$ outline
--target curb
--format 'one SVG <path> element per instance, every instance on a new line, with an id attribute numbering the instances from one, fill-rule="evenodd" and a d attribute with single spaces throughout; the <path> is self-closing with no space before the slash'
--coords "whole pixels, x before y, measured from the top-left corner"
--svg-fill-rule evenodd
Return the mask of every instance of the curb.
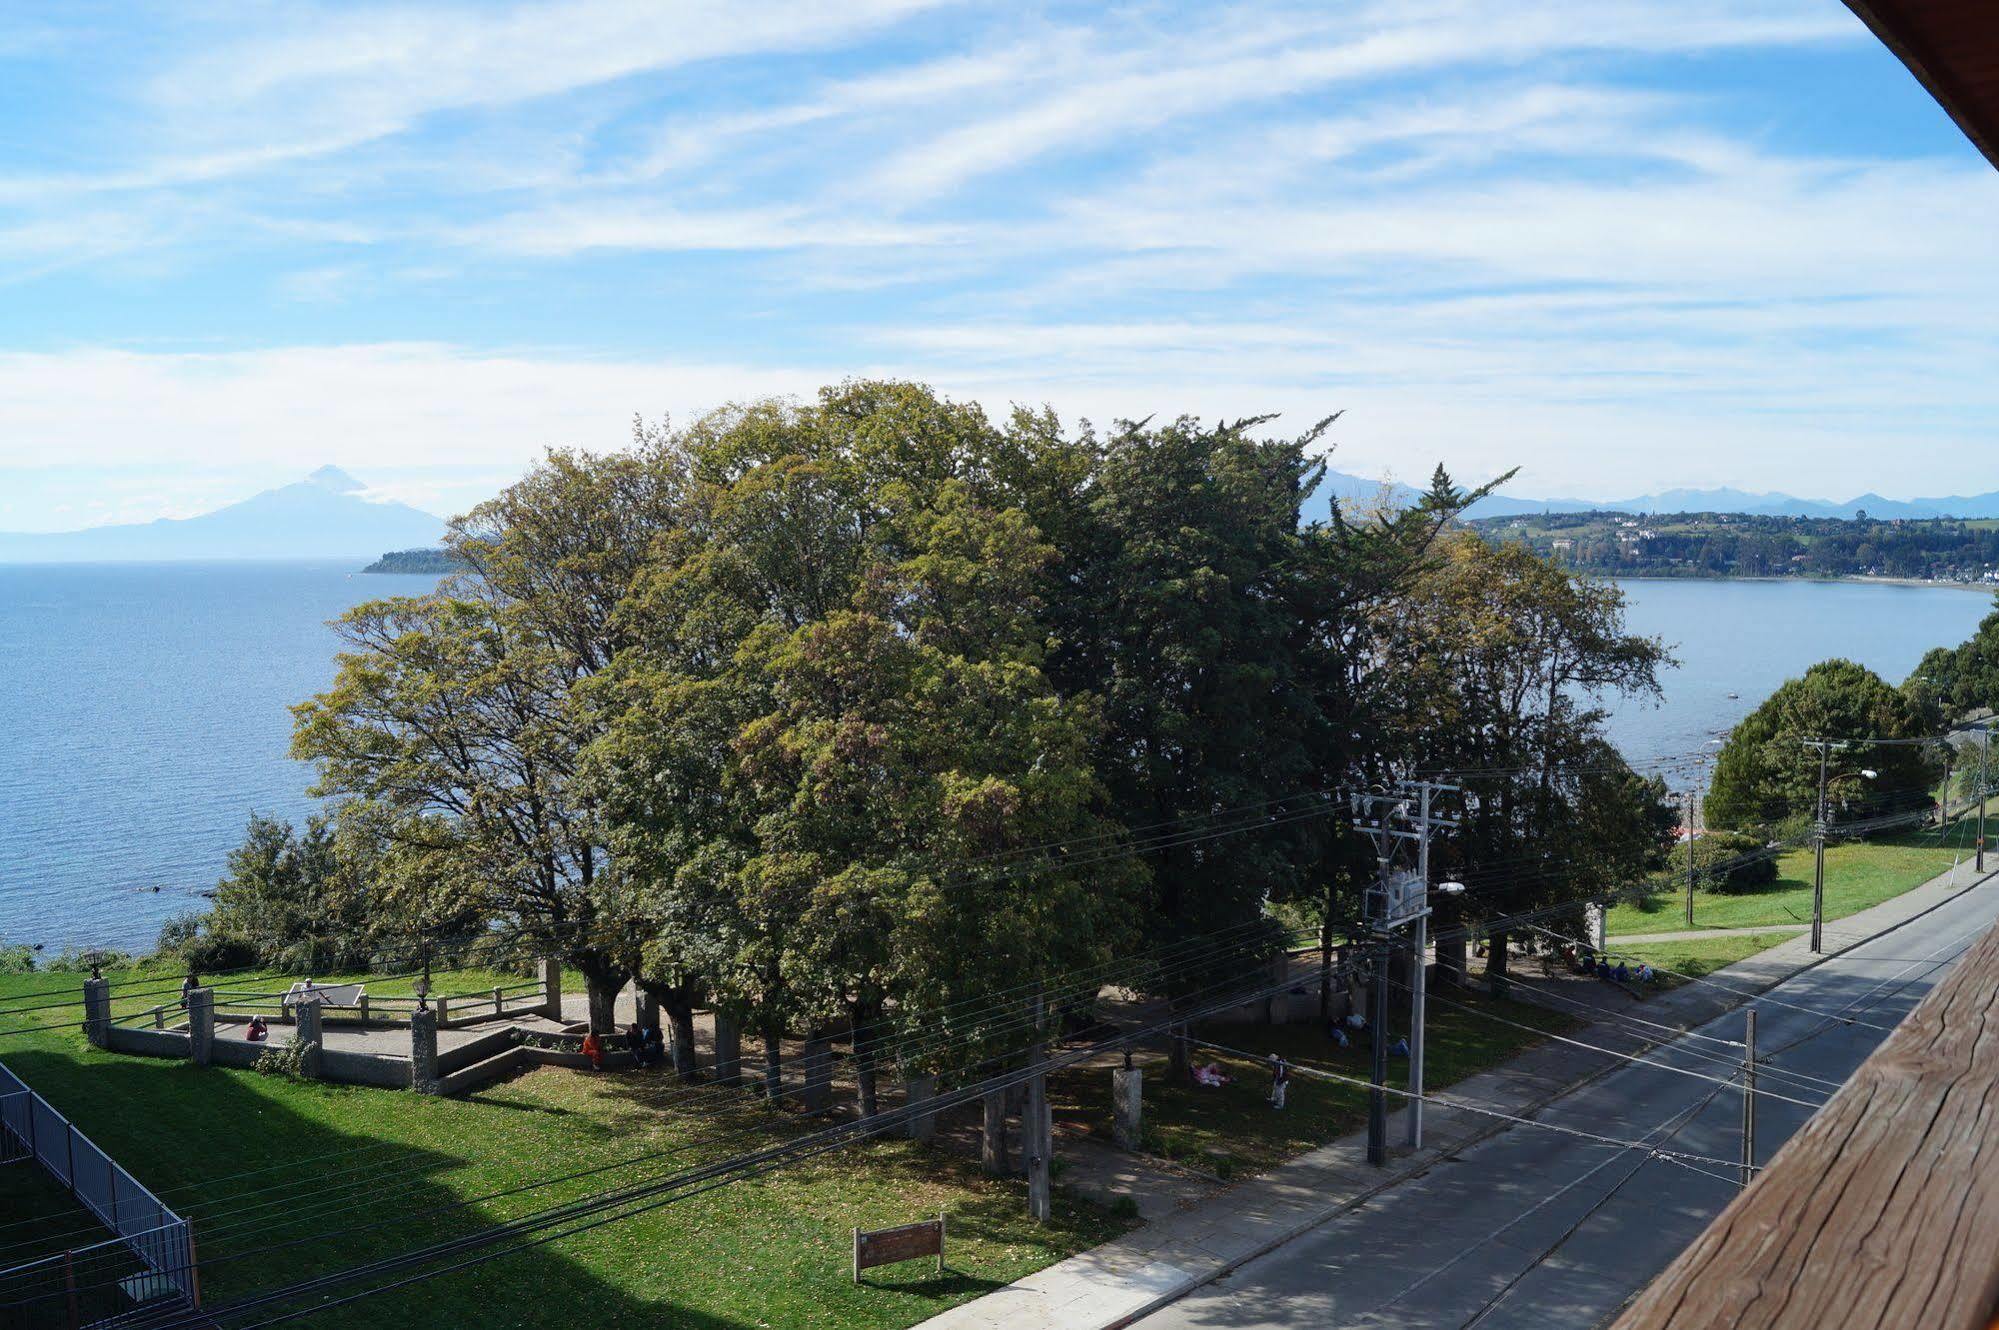
<path id="1" fill-rule="evenodd" d="M 1388 1189 L 1426 1173 L 1445 1156 L 1440 1153 L 1417 1166 L 1383 1178 L 1377 1185 L 1307 1218 L 1250 1251 L 1226 1259 L 1223 1264 L 1157 1296 L 1139 1308 L 1095 1325 L 1092 1330 L 1122 1330 L 1283 1246 L 1306 1233 L 1361 1206 Z M 1925 917 L 1999 877 L 1997 868 L 1924 908 L 1836 950 L 1822 954 L 1723 1005 L 1711 1015 L 1673 1035 L 1641 1039 L 1637 1052 L 1646 1052 L 1759 998 L 1783 983 Z M 1525 1117 L 1629 1064 L 1620 1057 L 1512 1111 Z M 1496 1120 L 1452 1147 L 1451 1154 L 1477 1146 L 1516 1124 Z"/>

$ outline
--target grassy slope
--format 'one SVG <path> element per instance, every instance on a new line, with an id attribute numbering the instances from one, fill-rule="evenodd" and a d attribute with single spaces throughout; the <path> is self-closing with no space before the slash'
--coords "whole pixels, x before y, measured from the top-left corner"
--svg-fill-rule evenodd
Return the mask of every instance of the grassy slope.
<path id="1" fill-rule="evenodd" d="M 1827 920 L 1840 919 L 1891 898 L 1951 870 L 1953 861 L 1967 857 L 1973 837 L 1969 823 L 1959 822 L 1943 837 L 1934 831 L 1896 833 L 1868 841 L 1833 844 L 1827 850 L 1825 908 Z M 1727 928 L 1810 922 L 1814 853 L 1809 847 L 1784 853 L 1779 859 L 1777 880 L 1741 893 L 1724 894 L 1699 889 L 1695 895 L 1695 928 Z M 1683 896 L 1663 892 L 1639 904 L 1624 903 L 1611 909 L 1607 923 L 1609 935 L 1683 930 Z M 1775 935 L 1765 945 L 1773 945 L 1783 938 Z"/>
<path id="2" fill-rule="evenodd" d="M 1364 1126 L 1367 1092 L 1356 1087 L 1294 1077 L 1286 1111 L 1272 1111 L 1267 1102 L 1271 1076 L 1261 1057 L 1273 1053 L 1365 1079 L 1370 1058 L 1364 1042 L 1342 1051 L 1316 1023 L 1283 1026 L 1220 1025 L 1197 1033 L 1218 1043 L 1258 1055 L 1254 1060 L 1196 1049 L 1196 1061 L 1220 1061 L 1238 1078 L 1235 1084 L 1217 1089 L 1170 1080 L 1163 1055 L 1145 1060 L 1146 1144 L 1149 1151 L 1229 1176 L 1259 1171 Z M 1457 1009 L 1440 999 L 1430 1003 L 1425 1075 L 1427 1089 L 1438 1089 L 1501 1061 L 1536 1041 L 1538 1036 L 1489 1019 L 1494 1015 L 1556 1033 L 1576 1023 L 1544 1008 L 1472 994 L 1442 994 L 1472 1010 Z M 1110 1139 L 1110 1071 L 1096 1068 L 1072 1072 L 1051 1084 L 1051 1102 L 1058 1119 L 1073 1121 L 1106 1140 Z M 1391 1084 L 1403 1084 L 1408 1064 L 1400 1058 L 1391 1063 Z M 1399 1008 L 1392 1029 L 1406 1030 L 1406 1008 Z"/>
<path id="3" fill-rule="evenodd" d="M 694 1100 L 658 1074 L 590 1077 L 543 1069 L 463 1101 L 273 1079 L 253 1073 L 102 1054 L 65 1029 L 5 1038 L 0 1056 L 140 1178 L 194 1216 L 211 1299 L 364 1260 L 663 1169 L 735 1152 L 803 1131 L 800 1121 L 710 1094 Z M 1020 1187 L 986 1180 L 965 1163 L 899 1142 L 877 1142 L 343 1310 L 344 1325 L 403 1327 L 413 1318 L 478 1328 L 592 1325 L 890 1327 L 907 1325 L 1114 1235 L 1123 1225 L 1098 1208 L 1063 1202 L 1055 1225 L 1040 1230 L 1026 1222 Z M 849 1282 L 849 1228 L 901 1222 L 949 1210 L 954 1273 L 938 1278 L 922 1263 L 879 1271 L 868 1287 Z M 523 1182 L 667 1149 L 672 1157 L 465 1209 L 455 1203 Z M 0 998 L 52 986 L 62 979 L 41 975 L 0 979 Z M 202 1179 L 253 1170 L 227 1186 L 201 1186 Z M 308 1199 L 295 1189 L 335 1186 Z"/>

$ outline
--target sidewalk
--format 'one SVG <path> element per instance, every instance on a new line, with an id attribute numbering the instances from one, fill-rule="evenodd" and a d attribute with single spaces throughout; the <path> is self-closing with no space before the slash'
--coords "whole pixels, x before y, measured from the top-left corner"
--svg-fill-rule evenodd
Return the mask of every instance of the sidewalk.
<path id="1" fill-rule="evenodd" d="M 1365 1133 L 1351 1134 L 1265 1174 L 922 1323 L 918 1330 L 1114 1330 L 1190 1292 L 1509 1125 L 1501 1119 L 1431 1103 L 1425 1107 L 1425 1149 L 1399 1153 L 1379 1171 L 1365 1164 Z M 1500 1066 L 1465 1079 L 1442 1094 L 1518 1116 L 1528 1115 L 1623 1061 L 1549 1040 Z M 1726 992 L 1713 983 L 1689 984 L 1643 1002 L 1645 1019 L 1690 1028 L 1819 963 L 1800 936 L 1711 975 L 1740 992 Z M 1827 947 L 1841 949 L 1904 924 L 1987 880 L 1955 885 L 1948 874 L 1826 928 Z M 1620 1052 L 1639 1052 L 1660 1041 L 1637 1038 L 1627 1026 L 1607 1020 L 1584 1028 L 1573 1037 Z M 1397 1103 L 1391 1119 L 1391 1142 L 1403 1139 L 1406 1111 Z"/>

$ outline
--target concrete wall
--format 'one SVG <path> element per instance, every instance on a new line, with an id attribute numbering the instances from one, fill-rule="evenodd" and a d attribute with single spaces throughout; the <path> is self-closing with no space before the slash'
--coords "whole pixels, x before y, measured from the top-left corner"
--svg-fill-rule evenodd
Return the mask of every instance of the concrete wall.
<path id="1" fill-rule="evenodd" d="M 460 1069 L 440 1078 L 438 1093 L 447 1096 L 467 1093 L 515 1072 L 530 1064 L 523 1056 L 526 1050 L 515 1048 Z"/>
<path id="2" fill-rule="evenodd" d="M 254 1044 L 234 1039 L 216 1039 L 211 1046 L 211 1060 L 214 1065 L 244 1068 L 254 1067 L 269 1043 Z"/>
<path id="3" fill-rule="evenodd" d="M 516 1044 L 520 1038 L 517 1029 L 510 1027 L 481 1036 L 458 1046 L 438 1050 L 437 1069 L 441 1078 L 451 1073 L 492 1056 Z"/>
<path id="4" fill-rule="evenodd" d="M 190 1055 L 190 1038 L 185 1032 L 161 1031 L 145 1028 L 134 1028 L 110 1024 L 104 1027 L 107 1048 L 118 1052 L 183 1059 Z"/>
<path id="5" fill-rule="evenodd" d="M 386 1055 L 322 1048 L 320 1056 L 320 1079 L 338 1083 L 366 1085 L 405 1090 L 411 1086 L 411 1063 L 407 1060 Z"/>

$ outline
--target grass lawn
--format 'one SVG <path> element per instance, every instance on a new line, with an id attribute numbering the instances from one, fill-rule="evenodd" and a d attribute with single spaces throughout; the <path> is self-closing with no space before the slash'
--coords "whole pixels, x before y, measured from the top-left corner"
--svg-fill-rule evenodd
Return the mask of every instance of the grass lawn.
<path id="1" fill-rule="evenodd" d="M 1145 1067 L 1145 1148 L 1152 1153 L 1229 1177 L 1259 1172 L 1366 1125 L 1367 1099 L 1365 1089 L 1302 1077 L 1293 1077 L 1286 1110 L 1278 1113 L 1267 1104 L 1271 1075 L 1262 1058 L 1272 1052 L 1364 1079 L 1369 1073 L 1369 1054 L 1363 1042 L 1342 1051 L 1317 1023 L 1276 1027 L 1227 1023 L 1196 1031 L 1197 1036 L 1258 1055 L 1254 1060 L 1195 1049 L 1196 1062 L 1219 1061 L 1238 1079 L 1232 1085 L 1213 1089 L 1170 1078 L 1164 1054 L 1134 1060 Z M 1500 1062 L 1539 1040 L 1537 1035 L 1491 1020 L 1493 1014 L 1548 1032 L 1565 1032 L 1579 1022 L 1541 1007 L 1455 991 L 1444 996 L 1473 1010 L 1461 1010 L 1438 1000 L 1429 1004 L 1425 1075 L 1426 1089 L 1438 1089 Z M 1077 1123 L 1107 1141 L 1111 1136 L 1110 1069 L 1076 1069 L 1050 1080 L 1051 1105 L 1058 1120 Z M 1391 1061 L 1391 1085 L 1406 1083 L 1407 1060 Z M 1398 1033 L 1406 1029 L 1406 1006 L 1393 1023 Z"/>
<path id="2" fill-rule="evenodd" d="M 1969 822 L 1959 821 L 1944 836 L 1933 830 L 1901 832 L 1866 841 L 1830 844 L 1826 850 L 1825 919 L 1836 920 L 1876 905 L 1951 870 L 1954 860 L 1968 859 L 1975 835 Z M 1695 928 L 1730 928 L 1810 922 L 1814 855 L 1810 847 L 1785 852 L 1778 860 L 1776 881 L 1736 893 L 1695 891 Z M 1635 903 L 1619 904 L 1608 913 L 1607 930 L 1610 935 L 1684 930 L 1683 895 L 1667 891 Z M 1774 935 L 1763 945 L 1773 945 L 1783 937 Z"/>
<path id="3" fill-rule="evenodd" d="M 491 1222 L 800 1134 L 807 1125 L 730 1092 L 681 1088 L 659 1072 L 592 1076 L 544 1068 L 462 1100 L 286 1080 L 253 1073 L 97 1052 L 72 1028 L 0 1038 L 0 1058 L 137 1176 L 195 1222 L 205 1296 L 212 1302 L 459 1234 Z M 1027 1222 L 1022 1186 L 983 1178 L 972 1162 L 895 1140 L 857 1147 L 339 1310 L 343 1327 L 553 1327 L 578 1325 L 692 1327 L 904 1327 L 1117 1234 L 1128 1225 L 1098 1207 L 1059 1198 L 1056 1223 L 1042 1229 Z M 950 1213 L 950 1273 L 938 1277 L 926 1261 L 878 1270 L 858 1289 L 849 1278 L 850 1226 L 889 1226 L 942 1211 Z M 5 1193 L 6 1222 L 53 1214 L 37 1231 L 62 1240 L 61 1196 Z M 53 987 L 74 977 L 41 974 L 0 978 L 0 998 Z M 522 1194 L 464 1202 L 551 1176 L 608 1165 L 601 1173 Z M 66 1014 L 43 1010 L 5 1023 L 9 1030 Z M 671 1152 L 639 1165 L 621 1162 L 656 1152 Z"/>
<path id="4" fill-rule="evenodd" d="M 1675 942 L 1633 944 L 1618 951 L 1619 958 L 1642 959 L 1656 967 L 1699 978 L 1787 940 L 1793 935 L 1786 933 L 1769 934 L 1726 935 Z M 1676 986 L 1682 981 L 1666 976 L 1660 986 L 1665 989 Z"/>

